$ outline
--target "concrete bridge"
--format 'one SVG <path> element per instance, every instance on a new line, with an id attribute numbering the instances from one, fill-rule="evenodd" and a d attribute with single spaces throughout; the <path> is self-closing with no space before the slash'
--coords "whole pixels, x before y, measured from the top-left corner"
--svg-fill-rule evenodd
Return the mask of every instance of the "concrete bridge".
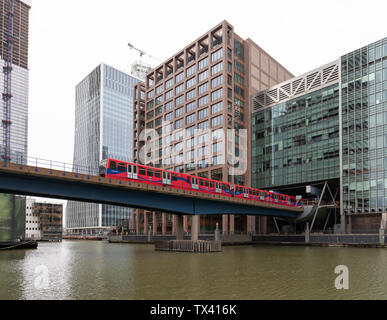
<path id="1" fill-rule="evenodd" d="M 190 215 L 198 217 L 198 215 L 248 215 L 280 217 L 293 219 L 303 212 L 303 208 L 288 207 L 278 204 L 258 202 L 244 199 L 231 198 L 213 194 L 208 194 L 187 190 L 180 190 L 165 186 L 153 186 L 135 182 L 123 181 L 63 170 L 54 170 L 49 168 L 5 162 L 0 162 L 0 192 L 4 193 L 60 199 L 114 205 L 136 208 L 154 211 L 160 211 L 172 213 L 178 215 L 177 228 L 178 235 L 183 233 L 183 215 Z M 198 228 L 196 221 L 200 219 L 193 218 L 193 227 Z"/>

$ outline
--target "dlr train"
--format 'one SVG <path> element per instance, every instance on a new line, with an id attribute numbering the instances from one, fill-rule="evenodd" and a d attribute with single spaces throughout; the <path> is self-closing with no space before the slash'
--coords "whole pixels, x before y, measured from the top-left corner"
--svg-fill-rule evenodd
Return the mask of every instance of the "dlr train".
<path id="1" fill-rule="evenodd" d="M 109 158 L 101 161 L 99 168 L 99 175 L 106 178 L 132 181 L 152 185 L 166 186 L 178 189 L 190 190 L 206 194 L 217 194 L 222 196 L 246 199 L 256 201 L 281 205 L 291 207 L 302 207 L 302 203 L 292 196 L 242 186 L 200 177 L 142 165 L 117 160 Z"/>

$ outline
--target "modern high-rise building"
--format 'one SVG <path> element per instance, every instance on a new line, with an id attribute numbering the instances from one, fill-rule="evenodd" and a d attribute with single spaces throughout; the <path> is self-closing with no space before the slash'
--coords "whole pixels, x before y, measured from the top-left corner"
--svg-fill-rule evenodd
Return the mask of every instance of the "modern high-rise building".
<path id="1" fill-rule="evenodd" d="M 12 39 L 9 38 L 9 0 L 0 0 L 0 90 L 1 94 L 5 94 L 5 84 L 7 79 L 10 79 L 11 89 L 7 94 L 11 95 L 10 122 L 6 119 L 5 105 L 7 97 L 3 95 L 0 104 L 0 120 L 1 124 L 0 135 L 0 154 L 4 156 L 5 146 L 3 145 L 4 139 L 4 133 L 3 126 L 9 125 L 10 134 L 9 138 L 10 146 L 10 154 L 11 160 L 26 161 L 27 155 L 28 119 L 28 104 L 29 82 L 28 56 L 29 34 L 29 13 L 31 6 L 31 1 L 23 0 L 13 0 L 13 18 Z M 17 222 L 20 216 L 17 211 L 19 206 L 14 205 L 19 202 L 25 206 L 25 199 L 20 202 L 21 198 L 13 195 L 3 195 L 2 200 L 8 199 L 8 207 L 13 209 L 9 211 L 10 217 L 0 222 L 0 238 L 7 240 L 5 236 L 1 237 L 2 230 L 13 230 L 10 234 L 17 238 L 24 237 L 24 226 L 25 220 Z M 12 69 L 4 68 L 8 59 L 9 49 L 8 43 L 12 41 Z M 6 225 L 4 221 L 13 221 L 13 225 Z M 10 71 L 11 77 L 6 76 Z M 23 224 L 22 229 L 17 226 Z M 15 232 L 15 230 L 22 230 L 22 232 Z"/>
<path id="2" fill-rule="evenodd" d="M 341 232 L 354 233 L 377 233 L 379 229 L 387 220 L 387 64 L 387 38 L 378 41 L 343 56 L 336 61 L 303 75 L 269 88 L 253 96 L 252 121 L 252 186 L 259 188 L 280 191 L 295 195 L 306 195 L 306 185 L 317 186 L 321 189 L 326 181 L 340 204 L 340 212 L 336 222 L 341 225 Z"/>
<path id="3" fill-rule="evenodd" d="M 127 74 L 105 64 L 101 64 L 76 86 L 75 129 L 74 158 L 74 169 L 87 174 L 87 168 L 92 168 L 97 172 L 100 161 L 109 157 L 119 159 L 123 161 L 132 161 L 133 149 L 133 87 L 139 80 Z M 131 209 L 122 207 L 98 204 L 92 204 L 69 201 L 66 214 L 66 227 L 68 231 L 78 233 L 95 234 L 112 227 L 120 226 L 123 219 L 130 219 Z"/>
<path id="4" fill-rule="evenodd" d="M 229 22 L 223 21 L 147 74 L 145 84 L 137 84 L 135 88 L 134 115 L 134 162 L 144 163 L 140 153 L 148 137 L 140 137 L 144 129 L 153 129 L 159 136 L 151 153 L 158 159 L 147 164 L 216 180 L 225 181 L 235 184 L 249 185 L 250 181 L 251 119 L 251 107 L 250 98 L 253 94 L 293 77 L 290 72 L 250 39 L 244 39 L 237 35 Z M 215 216 L 201 217 L 201 233 L 213 232 L 218 222 L 224 234 L 245 233 L 251 232 L 255 224 L 253 217 L 223 215 Z M 153 233 L 174 233 L 175 221 L 173 216 L 161 213 L 137 211 L 132 227 L 138 233 L 146 232 L 151 224 Z M 189 228 L 189 218 L 184 218 L 185 229 Z M 229 161 L 229 156 L 235 156 L 239 161 Z M 233 139 L 228 139 L 228 129 Z M 243 129 L 247 130 L 243 136 Z M 240 170 L 234 170 L 237 166 Z"/>

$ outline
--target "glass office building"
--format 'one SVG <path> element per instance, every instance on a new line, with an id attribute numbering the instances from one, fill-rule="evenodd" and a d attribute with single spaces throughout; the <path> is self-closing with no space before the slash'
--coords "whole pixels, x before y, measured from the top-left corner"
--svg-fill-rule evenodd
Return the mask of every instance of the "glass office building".
<path id="1" fill-rule="evenodd" d="M 357 233 L 377 233 L 382 222 L 387 223 L 387 37 L 381 40 L 342 56 L 338 61 L 263 91 L 253 96 L 252 137 L 252 186 L 266 189 L 294 191 L 322 181 L 335 182 L 334 186 L 340 197 L 340 206 L 342 231 Z"/>
<path id="2" fill-rule="evenodd" d="M 104 64 L 101 64 L 76 86 L 75 134 L 74 155 L 74 169 L 87 174 L 86 166 L 97 170 L 100 161 L 109 157 L 132 162 L 133 144 L 133 87 L 139 80 L 125 73 Z M 66 222 L 66 229 L 91 233 L 95 233 L 104 229 L 121 225 L 123 219 L 130 219 L 131 209 L 114 206 L 82 203 L 69 201 Z"/>
<path id="3" fill-rule="evenodd" d="M 364 214 L 383 213 L 387 212 L 387 38 L 357 50 L 346 55 L 341 58 L 342 120 L 343 128 L 342 202 L 344 213 L 349 215 L 358 214 Z"/>

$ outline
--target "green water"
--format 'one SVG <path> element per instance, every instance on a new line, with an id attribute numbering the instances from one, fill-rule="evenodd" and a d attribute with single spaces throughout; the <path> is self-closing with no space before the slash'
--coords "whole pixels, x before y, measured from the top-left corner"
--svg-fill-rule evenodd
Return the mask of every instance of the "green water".
<path id="1" fill-rule="evenodd" d="M 153 246 L 145 245 L 111 244 L 104 242 L 65 241 L 61 243 L 40 243 L 38 250 L 14 251 L 0 251 L 0 299 L 178 299 L 354 299 L 387 299 L 387 249 L 260 246 L 224 247 L 223 253 L 209 254 L 199 254 L 155 252 Z M 349 270 L 349 290 L 336 290 L 334 268 L 339 265 L 346 265 Z"/>

